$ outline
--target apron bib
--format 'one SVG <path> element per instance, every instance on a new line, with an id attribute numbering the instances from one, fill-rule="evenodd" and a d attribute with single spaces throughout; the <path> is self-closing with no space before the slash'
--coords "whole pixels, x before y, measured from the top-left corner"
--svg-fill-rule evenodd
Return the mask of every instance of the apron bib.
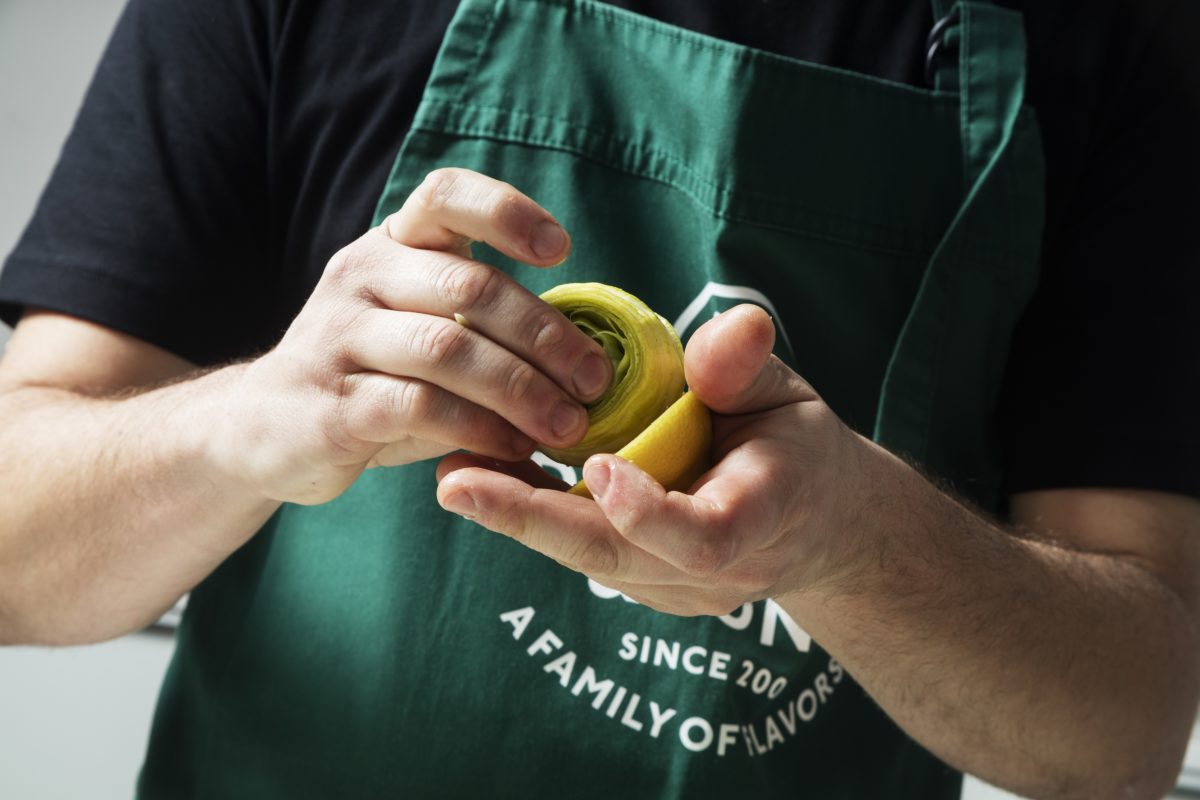
<path id="1" fill-rule="evenodd" d="M 777 322 L 777 354 L 807 378 L 848 424 L 912 459 L 988 509 L 998 503 L 1000 468 L 993 415 L 1012 330 L 1036 282 L 1043 204 L 1041 147 L 1031 111 L 1023 108 L 1024 44 L 1021 16 L 983 2 L 959 2 L 929 91 L 751 50 L 587 0 L 465 0 L 449 28 L 414 122 L 380 200 L 376 221 L 397 208 L 432 168 L 459 165 L 510 182 L 550 210 L 573 235 L 573 256 L 562 268 L 536 271 L 477 244 L 476 257 L 505 269 L 536 294 L 563 281 L 603 281 L 629 290 L 676 324 L 683 341 L 712 314 L 748 300 L 765 306 Z M 960 777 L 899 731 L 841 667 L 771 601 L 748 604 L 727 617 L 685 619 L 659 614 L 438 508 L 432 463 L 368 472 L 339 499 L 318 508 L 287 506 L 193 593 L 159 706 L 139 793 L 146 797 L 672 797 L 958 798 Z"/>

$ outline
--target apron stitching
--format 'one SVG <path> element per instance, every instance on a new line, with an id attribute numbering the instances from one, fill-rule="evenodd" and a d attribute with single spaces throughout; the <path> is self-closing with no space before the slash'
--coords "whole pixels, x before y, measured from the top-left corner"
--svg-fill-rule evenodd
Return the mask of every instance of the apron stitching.
<path id="1" fill-rule="evenodd" d="M 466 69 L 466 75 L 459 88 L 455 101 L 462 102 L 476 76 L 485 51 L 493 37 L 494 27 L 498 14 L 498 8 L 505 0 L 495 0 L 494 5 L 483 15 L 483 22 L 484 32 L 479 38 L 475 51 Z"/>
<path id="2" fill-rule="evenodd" d="M 639 152 L 662 160 L 676 167 L 694 183 L 719 195 L 725 202 L 708 204 L 693 190 L 664 178 L 652 175 L 614 159 L 598 155 L 590 150 L 564 142 L 560 138 L 525 134 L 518 137 L 496 130 L 493 126 L 449 123 L 433 126 L 423 121 L 414 126 L 413 130 L 434 134 L 451 134 L 509 141 L 518 144 L 548 147 L 588 157 L 605 166 L 639 177 L 650 178 L 684 192 L 700 207 L 720 218 L 814 236 L 820 239 L 859 246 L 876 251 L 923 257 L 928 257 L 945 234 L 945 230 L 935 233 L 924 233 L 879 224 L 871 221 L 820 212 L 767 192 L 750 189 L 733 190 L 706 178 L 680 158 L 657 148 L 646 146 L 607 132 L 574 124 L 567 120 L 540 114 L 497 107 L 440 100 L 438 105 L 497 112 L 505 115 L 549 122 L 569 128 L 582 134 L 612 143 L 626 150 Z M 845 222 L 872 230 L 879 237 L 919 238 L 928 243 L 922 250 L 895 245 L 865 245 L 859 240 L 811 231 L 809 227 L 765 220 L 728 210 L 729 200 L 744 197 L 774 206 L 783 206 L 817 220 Z M 995 258 L 995 262 L 976 257 L 963 259 L 960 264 L 977 268 L 1002 278 L 1008 277 L 1010 262 L 1036 263 L 1036 255 L 1014 253 L 999 246 L 999 242 L 989 242 L 986 252 Z"/>
<path id="3" fill-rule="evenodd" d="M 943 365 L 946 347 L 947 329 L 947 307 L 951 299 L 959 295 L 954 286 L 960 273 L 947 271 L 944 275 L 946 279 L 944 302 L 938 304 L 936 315 L 930 324 L 936 331 L 928 362 L 929 368 L 929 377 L 925 384 L 925 391 L 922 400 L 917 443 L 918 449 L 918 462 L 923 463 L 927 462 L 935 399 L 940 396 L 939 386 L 947 376 Z"/>
<path id="4" fill-rule="evenodd" d="M 645 145 L 605 131 L 576 124 L 564 119 L 536 113 L 485 105 L 450 103 L 456 107 L 496 112 L 505 115 L 549 122 L 561 125 L 582 134 L 615 144 L 624 149 L 638 151 L 675 165 L 695 182 L 724 197 L 732 196 L 734 192 L 718 182 L 707 178 L 681 158 L 661 149 Z M 556 147 L 583 154 L 582 148 L 572 146 L 553 137 L 535 136 L 510 137 L 488 126 L 473 126 L 466 123 L 452 126 L 459 132 L 472 135 L 488 135 L 513 141 Z M 749 189 L 740 189 L 737 193 L 806 211 L 805 207 L 767 192 Z M 905 229 L 893 228 L 864 220 L 851 220 L 857 223 L 873 227 L 883 231 L 901 232 Z M 450 126 L 434 128 L 422 126 L 413 128 L 430 133 L 440 133 L 448 130 Z M 941 234 L 926 234 L 931 239 Z M 617 166 L 604 159 L 607 166 Z M 713 210 L 723 214 L 718 208 Z"/>
<path id="5" fill-rule="evenodd" d="M 535 137 L 527 137 L 520 140 L 506 140 L 518 144 L 539 146 L 572 153 L 636 178 L 655 182 L 680 192 L 693 201 L 698 208 L 720 219 L 851 247 L 863 251 L 884 253 L 918 259 L 929 259 L 930 252 L 889 246 L 865 241 L 861 238 L 824 233 L 803 225 L 772 221 L 713 208 L 686 187 L 662 177 L 645 173 L 622 164 L 605 161 L 590 153 L 549 140 L 542 141 Z M 996 255 L 996 262 L 983 261 L 976 257 L 960 256 L 956 262 L 964 268 L 972 268 L 994 280 L 997 287 L 1018 283 L 1022 279 L 1010 268 L 1013 264 L 1028 266 L 1035 264 L 1037 259 L 1021 256 L 1011 256 L 1011 262 L 1001 263 L 1008 256 Z M 796 212 L 817 218 L 820 213 L 798 208 Z M 464 132 L 482 138 L 499 138 L 483 133 Z M 836 217 L 825 217 L 831 220 L 865 224 Z"/>
<path id="6" fill-rule="evenodd" d="M 600 129 L 577 124 L 567 119 L 544 114 L 496 106 L 453 102 L 454 107 L 470 110 L 492 111 L 504 115 L 554 123 L 586 135 L 616 144 L 623 148 L 640 151 L 676 165 L 696 182 L 713 190 L 724 197 L 734 193 L 721 182 L 708 178 L 682 158 L 667 151 Z M 759 190 L 737 190 L 742 194 L 751 195 L 775 202 L 802 208 L 784 198 Z M 488 130 L 487 125 L 472 129 L 477 133 Z M 427 132 L 438 133 L 439 129 L 420 127 Z M 868 223 L 886 230 L 886 226 Z"/>
<path id="7" fill-rule="evenodd" d="M 681 192 L 691 199 L 702 210 L 720 218 L 788 232 L 803 234 L 843 244 L 849 244 L 876 251 L 919 257 L 926 255 L 922 251 L 882 245 L 868 245 L 859 240 L 831 235 L 818 234 L 807 229 L 747 216 L 723 209 L 705 201 L 691 188 L 658 175 L 653 175 L 613 160 L 600 157 L 589 151 L 566 144 L 556 139 L 527 135 L 519 139 L 498 134 L 486 129 L 474 129 L 461 125 L 453 131 L 463 135 L 497 139 L 521 145 L 531 145 L 569 152 L 594 161 L 605 167 L 617 170 L 637 178 L 651 180 Z M 696 177 L 696 182 L 724 195 L 729 191 Z M 819 213 L 792 204 L 793 211 L 819 218 Z M 869 222 L 831 217 L 826 214 L 825 219 L 845 221 L 870 227 Z M 448 129 L 438 129 L 427 133 L 445 133 Z M 668 158 L 655 151 L 648 151 L 653 155 Z M 935 241 L 936 237 L 931 235 L 925 238 Z"/>
<path id="8" fill-rule="evenodd" d="M 908 406 L 915 412 L 910 420 L 913 454 L 921 464 L 927 460 L 937 398 L 945 396 L 939 389 L 949 378 L 943 364 L 950 334 L 949 313 L 953 303 L 971 295 L 970 289 L 961 286 L 968 274 L 959 267 L 961 255 L 973 240 L 969 233 L 974 227 L 974 214 L 979 212 L 978 195 L 989 185 L 1004 181 L 1005 160 L 1014 150 L 1017 117 L 1008 121 L 1013 126 L 990 143 L 988 113 L 1000 120 L 1006 107 L 995 91 L 979 94 L 974 91 L 974 59 L 966 57 L 972 50 L 971 3 L 963 3 L 963 41 L 960 53 L 960 82 L 964 177 L 967 184 L 965 201 L 947 233 L 944 251 L 935 252 L 927 278 L 931 283 L 919 289 L 912 311 L 915 315 L 920 305 L 932 306 L 921 329 L 912 333 L 921 335 L 927 355 L 923 363 L 910 360 L 906 385 L 920 388 L 918 398 Z M 992 59 L 981 67 L 991 67 L 1001 82 L 1004 76 L 994 50 L 989 51 L 986 45 L 998 43 L 987 40 L 977 57 Z M 1011 270 L 1009 284 L 1028 286 L 1027 272 Z M 911 334 L 906 323 L 897 346 L 901 349 Z M 885 388 L 893 382 L 890 364 L 885 376 Z M 942 296 L 931 299 L 925 292 L 935 290 Z M 880 420 L 884 420 L 884 408 L 880 404 Z M 888 433 L 877 423 L 876 432 Z M 987 147 L 984 159 L 977 151 Z M 979 107 L 984 102 L 990 103 L 988 108 Z"/>
<path id="9" fill-rule="evenodd" d="M 971 167 L 971 154 L 973 147 L 971 136 L 970 101 L 972 97 L 971 88 L 971 8 L 968 3 L 962 3 L 962 41 L 960 47 L 960 78 L 959 82 L 960 106 L 960 123 L 963 139 L 961 151 L 962 164 L 963 192 L 965 198 L 974 182 Z"/>

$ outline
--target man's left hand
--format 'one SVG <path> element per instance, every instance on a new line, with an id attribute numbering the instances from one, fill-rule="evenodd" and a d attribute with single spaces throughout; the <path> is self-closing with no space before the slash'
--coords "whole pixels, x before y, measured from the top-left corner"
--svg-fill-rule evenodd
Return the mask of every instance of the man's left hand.
<path id="1" fill-rule="evenodd" d="M 562 485 L 530 462 L 514 465 L 470 455 L 450 456 L 438 468 L 438 497 L 443 507 L 508 536 L 652 608 L 679 615 L 722 615 L 752 600 L 780 596 L 854 569 L 854 547 L 847 522 L 861 504 L 863 440 L 845 427 L 805 381 L 773 355 L 774 325 L 759 307 L 744 304 L 709 321 L 691 338 L 684 358 L 689 386 L 714 413 L 713 466 L 688 493 L 668 492 L 638 467 L 613 455 L 594 455 L 584 466 L 584 477 L 596 502 L 561 492 Z"/>

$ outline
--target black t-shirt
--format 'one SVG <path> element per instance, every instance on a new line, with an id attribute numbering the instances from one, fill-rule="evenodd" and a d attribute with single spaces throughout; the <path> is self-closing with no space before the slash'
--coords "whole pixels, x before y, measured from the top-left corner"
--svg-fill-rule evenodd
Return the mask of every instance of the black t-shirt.
<path id="1" fill-rule="evenodd" d="M 271 347 L 300 308 L 330 256 L 365 230 L 456 3 L 448 0 L 341 3 L 324 0 L 132 0 L 119 22 L 52 179 L 26 232 L 0 275 L 0 316 L 12 324 L 26 305 L 63 311 L 131 334 L 203 365 L 243 358 Z M 1193 311 L 1200 293 L 1200 63 L 1191 50 L 1200 39 L 1200 4 L 1184 0 L 1038 0 L 1003 3 L 1023 11 L 1030 42 L 1028 102 L 1036 109 L 1046 146 L 1048 211 L 1041 285 L 1017 332 L 1002 405 L 1010 491 L 1071 486 L 1142 487 L 1200 495 L 1200 424 L 1193 409 L 1199 406 L 1200 334 Z M 923 83 L 925 37 L 934 20 L 927 0 L 619 0 L 616 4 L 693 30 L 775 52 L 912 84 Z"/>

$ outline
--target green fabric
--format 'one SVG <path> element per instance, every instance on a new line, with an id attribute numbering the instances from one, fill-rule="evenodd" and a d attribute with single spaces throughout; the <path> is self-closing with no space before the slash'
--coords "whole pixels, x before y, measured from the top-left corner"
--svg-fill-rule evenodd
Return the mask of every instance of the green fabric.
<path id="1" fill-rule="evenodd" d="M 1022 107 L 1025 72 L 1023 31 L 1020 14 L 988 5 L 960 3 L 962 18 L 957 83 L 962 87 L 959 111 L 964 199 L 930 261 L 891 358 L 876 414 L 875 439 L 923 464 L 934 473 L 956 482 L 958 490 L 988 509 L 999 504 L 1000 460 L 994 433 L 994 409 L 1012 332 L 1036 281 L 1036 255 L 1041 231 L 1043 170 L 1039 138 Z M 976 241 L 984 229 L 994 237 L 987 246 L 992 256 L 1004 254 L 1010 266 L 997 269 L 980 261 Z"/>
<path id="2" fill-rule="evenodd" d="M 1042 210 L 1042 166 L 1036 126 L 1022 104 L 1023 44 L 1020 17 L 983 3 L 961 3 L 960 58 L 949 66 L 963 92 L 925 91 L 731 45 L 586 0 L 466 0 L 455 17 L 379 207 L 379 216 L 396 209 L 430 169 L 454 164 L 510 181 L 551 210 L 574 236 L 573 256 L 561 269 L 538 271 L 478 250 L 536 292 L 566 281 L 600 281 L 624 287 L 676 324 L 684 341 L 711 314 L 747 299 L 766 305 L 779 326 L 779 355 L 799 369 L 849 424 L 908 454 L 982 504 L 995 506 L 999 470 L 992 415 L 1012 328 L 1036 281 Z M 194 592 L 163 694 L 140 787 L 143 797 L 671 797 L 953 798 L 960 778 L 900 732 L 841 668 L 771 602 L 748 604 L 728 618 L 681 619 L 653 612 L 436 507 L 432 464 L 369 472 L 340 499 L 318 508 L 288 507 Z"/>

